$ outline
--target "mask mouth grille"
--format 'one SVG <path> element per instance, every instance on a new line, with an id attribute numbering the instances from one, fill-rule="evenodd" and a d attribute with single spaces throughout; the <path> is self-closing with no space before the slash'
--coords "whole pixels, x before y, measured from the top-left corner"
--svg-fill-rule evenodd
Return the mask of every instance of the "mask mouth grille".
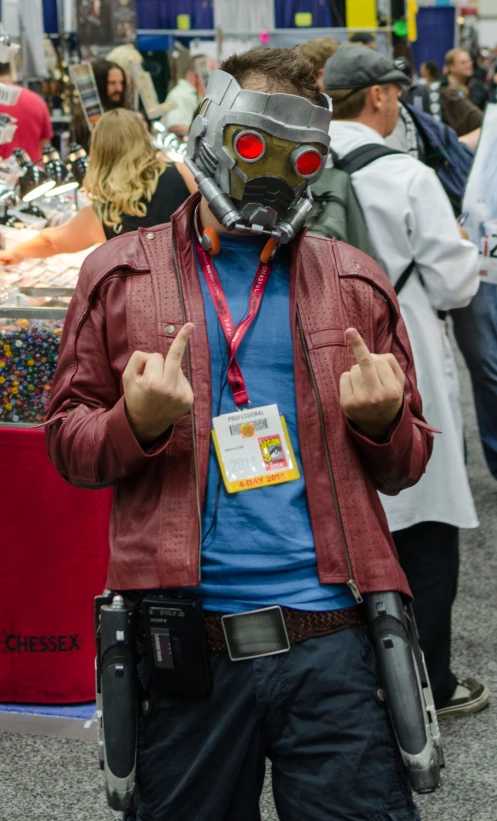
<path id="1" fill-rule="evenodd" d="M 282 179 L 275 177 L 265 176 L 250 179 L 245 185 L 242 200 L 242 204 L 255 203 L 262 204 L 266 207 L 270 207 L 280 213 L 291 207 L 295 199 L 296 195 L 294 189 Z"/>

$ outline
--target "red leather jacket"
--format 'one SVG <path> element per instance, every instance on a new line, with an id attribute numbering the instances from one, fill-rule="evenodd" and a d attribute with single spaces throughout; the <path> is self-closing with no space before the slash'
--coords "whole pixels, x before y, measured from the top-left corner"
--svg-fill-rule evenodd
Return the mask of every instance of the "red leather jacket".
<path id="1" fill-rule="evenodd" d="M 92 253 L 84 263 L 65 323 L 46 432 L 50 458 L 67 481 L 87 489 L 115 485 L 108 584 L 113 590 L 192 586 L 200 582 L 201 516 L 207 476 L 211 423 L 210 359 L 203 298 L 191 241 L 191 222 L 198 195 L 189 199 L 167 224 L 111 240 Z M 352 591 L 410 590 L 398 561 L 377 491 L 394 494 L 420 480 L 432 448 L 432 433 L 423 419 L 409 342 L 392 286 L 376 263 L 356 249 L 326 238 L 302 234 L 293 244 L 290 293 L 299 440 L 321 583 L 349 583 Z M 174 336 L 187 319 L 196 325 L 183 365 L 196 397 L 192 410 L 149 451 L 143 451 L 127 423 L 121 376 L 134 349 L 166 354 Z M 386 443 L 375 444 L 349 425 L 339 405 L 339 377 L 353 363 L 344 339 L 344 329 L 356 326 L 373 352 L 394 352 L 406 374 L 404 411 Z"/>

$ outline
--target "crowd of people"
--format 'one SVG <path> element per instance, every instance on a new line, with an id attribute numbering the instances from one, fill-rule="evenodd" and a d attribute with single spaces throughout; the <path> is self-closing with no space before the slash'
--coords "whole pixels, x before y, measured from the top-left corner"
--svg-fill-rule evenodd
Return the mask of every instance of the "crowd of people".
<path id="1" fill-rule="evenodd" d="M 372 35 L 358 33 L 344 46 L 325 36 L 292 49 L 257 48 L 226 60 L 219 70 L 204 56 L 193 57 L 167 99 L 175 104 L 163 124 L 188 144 L 186 162 L 168 162 L 154 146 L 144 117 L 129 109 L 129 71 L 111 60 L 95 61 L 94 73 L 105 112 L 91 133 L 80 111 L 73 120 L 74 138 L 91 152 L 85 186 L 90 203 L 70 221 L 0 255 L 1 265 L 102 244 L 85 262 L 65 325 L 47 426 L 49 456 L 65 479 L 84 488 L 115 487 L 108 586 L 142 611 L 144 595 L 201 601 L 214 684 L 196 701 L 162 691 L 150 649 L 139 643 L 141 696 L 137 790 L 127 821 L 194 817 L 200 821 L 253 821 L 257 814 L 266 757 L 272 761 L 274 796 L 281 820 L 328 819 L 331 799 L 335 818 L 419 820 L 378 686 L 378 672 L 361 602 L 372 591 L 394 590 L 412 602 L 439 719 L 475 714 L 489 704 L 490 690 L 451 656 L 451 620 L 458 579 L 460 530 L 479 526 L 467 472 L 457 370 L 448 328 L 450 322 L 471 374 L 483 446 L 490 471 L 497 479 L 496 285 L 480 285 L 479 252 L 462 225 L 462 197 L 488 102 L 497 101 L 497 54 L 484 50 L 473 56 L 461 48 L 448 51 L 443 68 L 428 60 L 415 77 L 408 59 L 382 55 Z M 234 662 L 226 620 L 275 608 L 288 636 L 288 647 L 267 653 L 257 627 L 247 629 L 255 651 Z M 275 430 L 264 473 L 259 473 L 252 436 Z M 42 120 L 31 157 L 52 135 Z M 221 762 L 212 791 L 213 762 Z M 227 436 L 241 457 L 232 460 Z M 278 479 L 269 487 L 266 472 Z"/>

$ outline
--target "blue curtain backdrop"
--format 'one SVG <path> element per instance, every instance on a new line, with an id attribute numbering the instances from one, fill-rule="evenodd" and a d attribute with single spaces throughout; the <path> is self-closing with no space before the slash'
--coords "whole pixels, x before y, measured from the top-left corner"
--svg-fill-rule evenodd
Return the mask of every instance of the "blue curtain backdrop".
<path id="1" fill-rule="evenodd" d="M 177 29 L 177 15 L 190 15 L 190 28 L 201 29 L 212 29 L 214 25 L 213 0 L 166 0 L 136 0 L 137 28 L 142 29 L 155 29 L 159 28 Z"/>
<path id="2" fill-rule="evenodd" d="M 43 0 L 43 9 L 44 29 L 46 34 L 54 34 L 58 33 L 58 23 L 57 4 L 57 0 Z"/>
<path id="3" fill-rule="evenodd" d="M 274 0 L 275 4 L 275 11 L 276 27 L 283 28 L 295 27 L 295 14 L 301 12 L 310 12 L 312 15 L 312 27 L 332 26 L 333 24 L 329 0 Z"/>
<path id="4" fill-rule="evenodd" d="M 436 7 L 420 7 L 417 17 L 418 40 L 413 45 L 416 68 L 419 71 L 420 64 L 427 60 L 435 61 L 441 67 L 443 66 L 445 53 L 454 47 L 455 25 L 455 18 L 456 8 L 438 6 Z"/>
<path id="5" fill-rule="evenodd" d="M 175 29 L 177 25 L 177 15 L 182 14 L 189 14 L 191 28 L 202 29 L 212 29 L 214 24 L 213 0 L 145 0 L 136 0 L 137 27 L 149 29 L 166 28 Z M 454 46 L 455 14 L 455 7 L 433 6 L 435 7 L 420 7 L 418 15 L 418 40 L 413 46 L 417 69 L 424 60 L 434 60 L 442 66 L 445 53 Z M 333 22 L 329 0 L 274 0 L 276 24 L 278 28 L 290 28 L 295 26 L 295 14 L 301 12 L 311 12 L 313 26 L 332 26 Z M 58 33 L 57 0 L 43 0 L 43 11 L 45 31 L 49 33 Z M 166 43 L 159 45 L 154 43 L 155 48 L 167 48 Z M 0 0 L 0 16 L 1 18 L 2 0 Z"/>
<path id="6" fill-rule="evenodd" d="M 177 25 L 177 15 L 186 14 L 190 15 L 190 22 L 191 28 L 202 29 L 212 29 L 214 25 L 213 0 L 162 0 L 136 0 L 137 27 L 150 29 L 165 28 L 175 29 Z M 45 31 L 49 33 L 58 33 L 57 0 L 43 0 L 43 11 Z M 0 17 L 1 9 L 2 0 L 0 0 Z M 104 4 L 110 0 L 103 0 Z"/>

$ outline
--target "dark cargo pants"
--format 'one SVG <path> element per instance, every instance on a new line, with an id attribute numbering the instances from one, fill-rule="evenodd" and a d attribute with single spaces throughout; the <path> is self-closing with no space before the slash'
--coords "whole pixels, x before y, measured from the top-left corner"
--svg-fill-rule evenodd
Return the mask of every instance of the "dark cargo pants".
<path id="1" fill-rule="evenodd" d="M 365 628 L 358 627 L 294 645 L 287 654 L 233 663 L 226 654 L 212 654 L 214 691 L 209 699 L 194 701 L 171 697 L 151 701 L 149 714 L 140 717 L 138 757 L 138 785 L 135 814 L 127 814 L 128 821 L 221 821 L 260 821 L 259 800 L 263 783 L 266 758 L 271 762 L 274 798 L 280 821 L 419 821 L 420 816 L 413 803 L 385 708 L 378 701 L 374 653 Z"/>

